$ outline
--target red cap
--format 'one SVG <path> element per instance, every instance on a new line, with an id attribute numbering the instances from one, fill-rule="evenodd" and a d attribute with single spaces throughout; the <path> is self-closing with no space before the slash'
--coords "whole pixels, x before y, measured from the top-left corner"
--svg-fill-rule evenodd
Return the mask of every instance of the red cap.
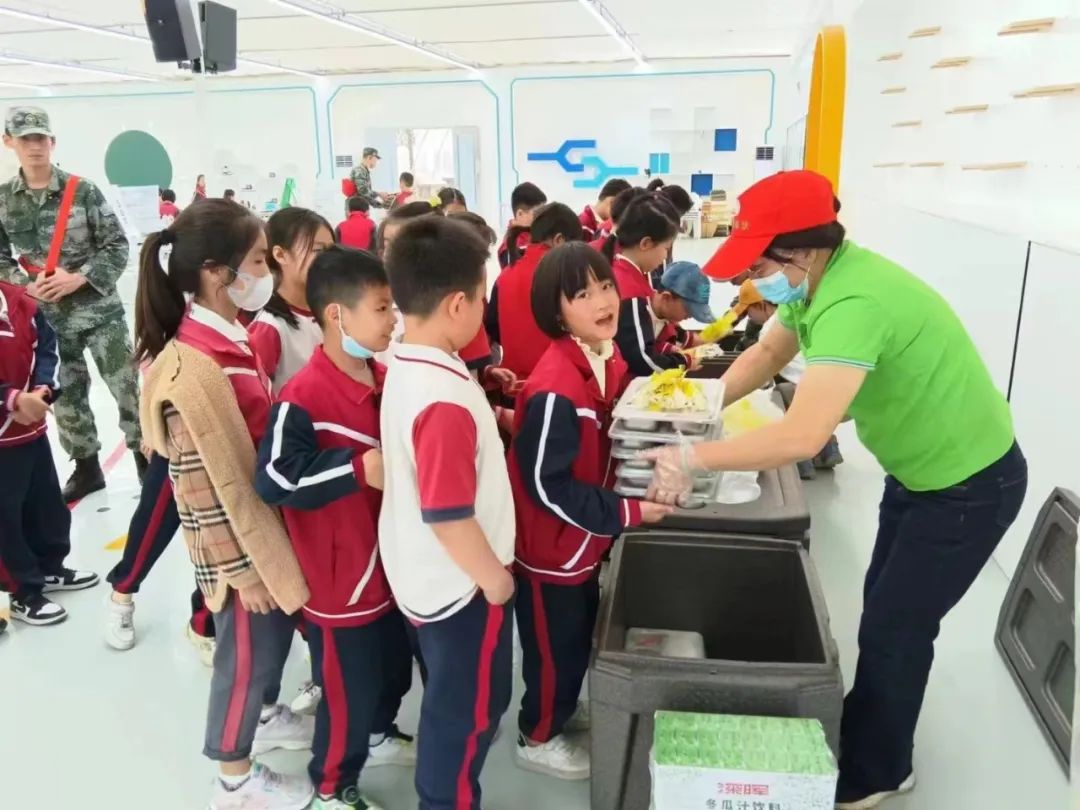
<path id="1" fill-rule="evenodd" d="M 764 252 L 776 236 L 829 224 L 838 220 L 834 205 L 834 191 L 829 180 L 818 173 L 806 170 L 776 173 L 752 185 L 738 199 L 737 212 L 731 225 L 731 234 L 702 269 L 706 275 L 719 280 L 729 280 L 747 270 Z"/>

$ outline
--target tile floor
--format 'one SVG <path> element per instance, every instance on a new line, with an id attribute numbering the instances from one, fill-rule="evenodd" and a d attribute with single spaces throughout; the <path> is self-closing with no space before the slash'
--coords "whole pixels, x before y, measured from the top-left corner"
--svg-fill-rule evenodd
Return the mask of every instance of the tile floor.
<path id="1" fill-rule="evenodd" d="M 138 647 L 122 654 L 105 647 L 101 632 L 108 587 L 59 597 L 72 616 L 66 624 L 53 628 L 16 627 L 0 639 L 0 808 L 15 810 L 60 803 L 89 810 L 197 810 L 205 805 L 213 769 L 200 755 L 208 675 L 182 634 L 192 578 L 183 543 L 178 540 L 165 554 L 137 599 Z M 944 625 L 917 739 L 916 767 L 920 783 L 916 793 L 886 805 L 891 810 L 1009 810 L 1020 807 L 1053 810 L 1067 806 L 1067 781 L 1009 677 L 993 645 L 995 621 L 1008 582 L 992 563 Z M 854 670 L 862 575 L 869 558 L 881 485 L 881 470 L 846 428 L 840 438 L 848 464 L 807 486 L 814 520 L 812 554 L 824 587 L 847 682 Z M 72 562 L 105 574 L 120 555 L 105 546 L 124 534 L 138 493 L 133 464 L 126 454 L 111 474 L 108 491 L 91 496 L 74 510 Z M 508 714 L 484 775 L 486 809 L 577 810 L 588 807 L 588 785 L 564 783 L 519 771 L 512 762 L 513 718 Z M 364 778 L 367 790 L 389 810 L 416 807 L 410 772 L 391 768 Z M 120 441 L 113 404 L 99 381 L 92 388 L 106 456 Z M 290 698 L 304 675 L 305 662 L 298 644 L 285 674 L 285 695 Z M 271 755 L 270 763 L 284 770 L 303 771 L 304 755 Z M 416 689 L 404 709 L 403 728 L 414 729 L 419 702 Z M 63 479 L 69 466 L 57 449 L 58 465 Z"/>

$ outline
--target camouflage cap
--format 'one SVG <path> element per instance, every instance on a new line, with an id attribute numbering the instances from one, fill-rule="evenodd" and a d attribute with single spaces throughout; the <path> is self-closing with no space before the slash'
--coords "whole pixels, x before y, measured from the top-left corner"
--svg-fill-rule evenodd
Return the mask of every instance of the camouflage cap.
<path id="1" fill-rule="evenodd" d="M 13 137 L 21 137 L 33 135 L 44 135 L 53 137 L 49 116 L 47 112 L 41 108 L 29 106 L 16 106 L 8 109 L 5 119 L 5 131 Z"/>

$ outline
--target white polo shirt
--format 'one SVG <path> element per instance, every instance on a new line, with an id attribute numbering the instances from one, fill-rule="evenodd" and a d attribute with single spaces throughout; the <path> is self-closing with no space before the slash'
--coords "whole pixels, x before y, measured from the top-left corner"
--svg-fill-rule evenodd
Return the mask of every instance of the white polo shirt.
<path id="1" fill-rule="evenodd" d="M 322 331 L 310 311 L 289 306 L 298 323 L 298 327 L 292 327 L 284 319 L 265 310 L 260 311 L 248 328 L 251 344 L 265 371 L 272 381 L 275 399 L 287 382 L 306 365 L 323 341 Z"/>
<path id="2" fill-rule="evenodd" d="M 432 347 L 395 343 L 383 390 L 380 421 L 384 460 L 385 488 L 379 524 L 380 557 L 400 609 L 413 621 L 430 622 L 447 618 L 465 607 L 476 594 L 477 584 L 451 559 L 433 531 L 432 524 L 475 517 L 499 561 L 508 567 L 513 561 L 516 529 L 512 494 L 503 447 L 493 413 L 481 387 L 473 380 L 462 360 Z"/>

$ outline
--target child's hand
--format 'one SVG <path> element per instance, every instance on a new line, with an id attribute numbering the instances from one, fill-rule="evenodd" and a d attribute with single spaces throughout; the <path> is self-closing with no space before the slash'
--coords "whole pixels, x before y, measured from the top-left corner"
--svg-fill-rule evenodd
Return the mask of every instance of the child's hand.
<path id="1" fill-rule="evenodd" d="M 16 409 L 13 415 L 16 422 L 25 425 L 31 425 L 40 422 L 51 409 L 45 398 L 45 393 L 39 389 L 33 392 L 21 392 L 16 401 Z"/>
<path id="2" fill-rule="evenodd" d="M 490 589 L 484 589 L 484 595 L 486 599 L 490 604 L 498 606 L 506 604 L 514 595 L 515 587 L 515 582 L 512 574 L 508 571 L 504 571 L 496 586 Z"/>
<path id="3" fill-rule="evenodd" d="M 383 457 L 381 451 L 377 449 L 373 449 L 366 452 L 362 457 L 366 484 L 370 487 L 379 490 L 383 490 L 384 486 L 384 476 Z"/>
<path id="4" fill-rule="evenodd" d="M 685 351 L 681 353 L 685 359 L 687 371 L 696 371 L 702 369 L 702 362 L 695 351 Z"/>
<path id="5" fill-rule="evenodd" d="M 516 393 L 515 387 L 518 381 L 516 374 L 509 369 L 500 367 L 488 367 L 486 374 L 487 379 L 494 383 L 499 385 L 503 392 L 508 395 Z"/>
<path id="6" fill-rule="evenodd" d="M 264 584 L 261 582 L 255 585 L 239 589 L 237 595 L 247 613 L 268 614 L 278 607 L 274 599 Z"/>
<path id="7" fill-rule="evenodd" d="M 658 523 L 666 517 L 674 512 L 675 507 L 650 501 L 642 501 L 640 504 L 643 523 L 650 524 Z"/>

